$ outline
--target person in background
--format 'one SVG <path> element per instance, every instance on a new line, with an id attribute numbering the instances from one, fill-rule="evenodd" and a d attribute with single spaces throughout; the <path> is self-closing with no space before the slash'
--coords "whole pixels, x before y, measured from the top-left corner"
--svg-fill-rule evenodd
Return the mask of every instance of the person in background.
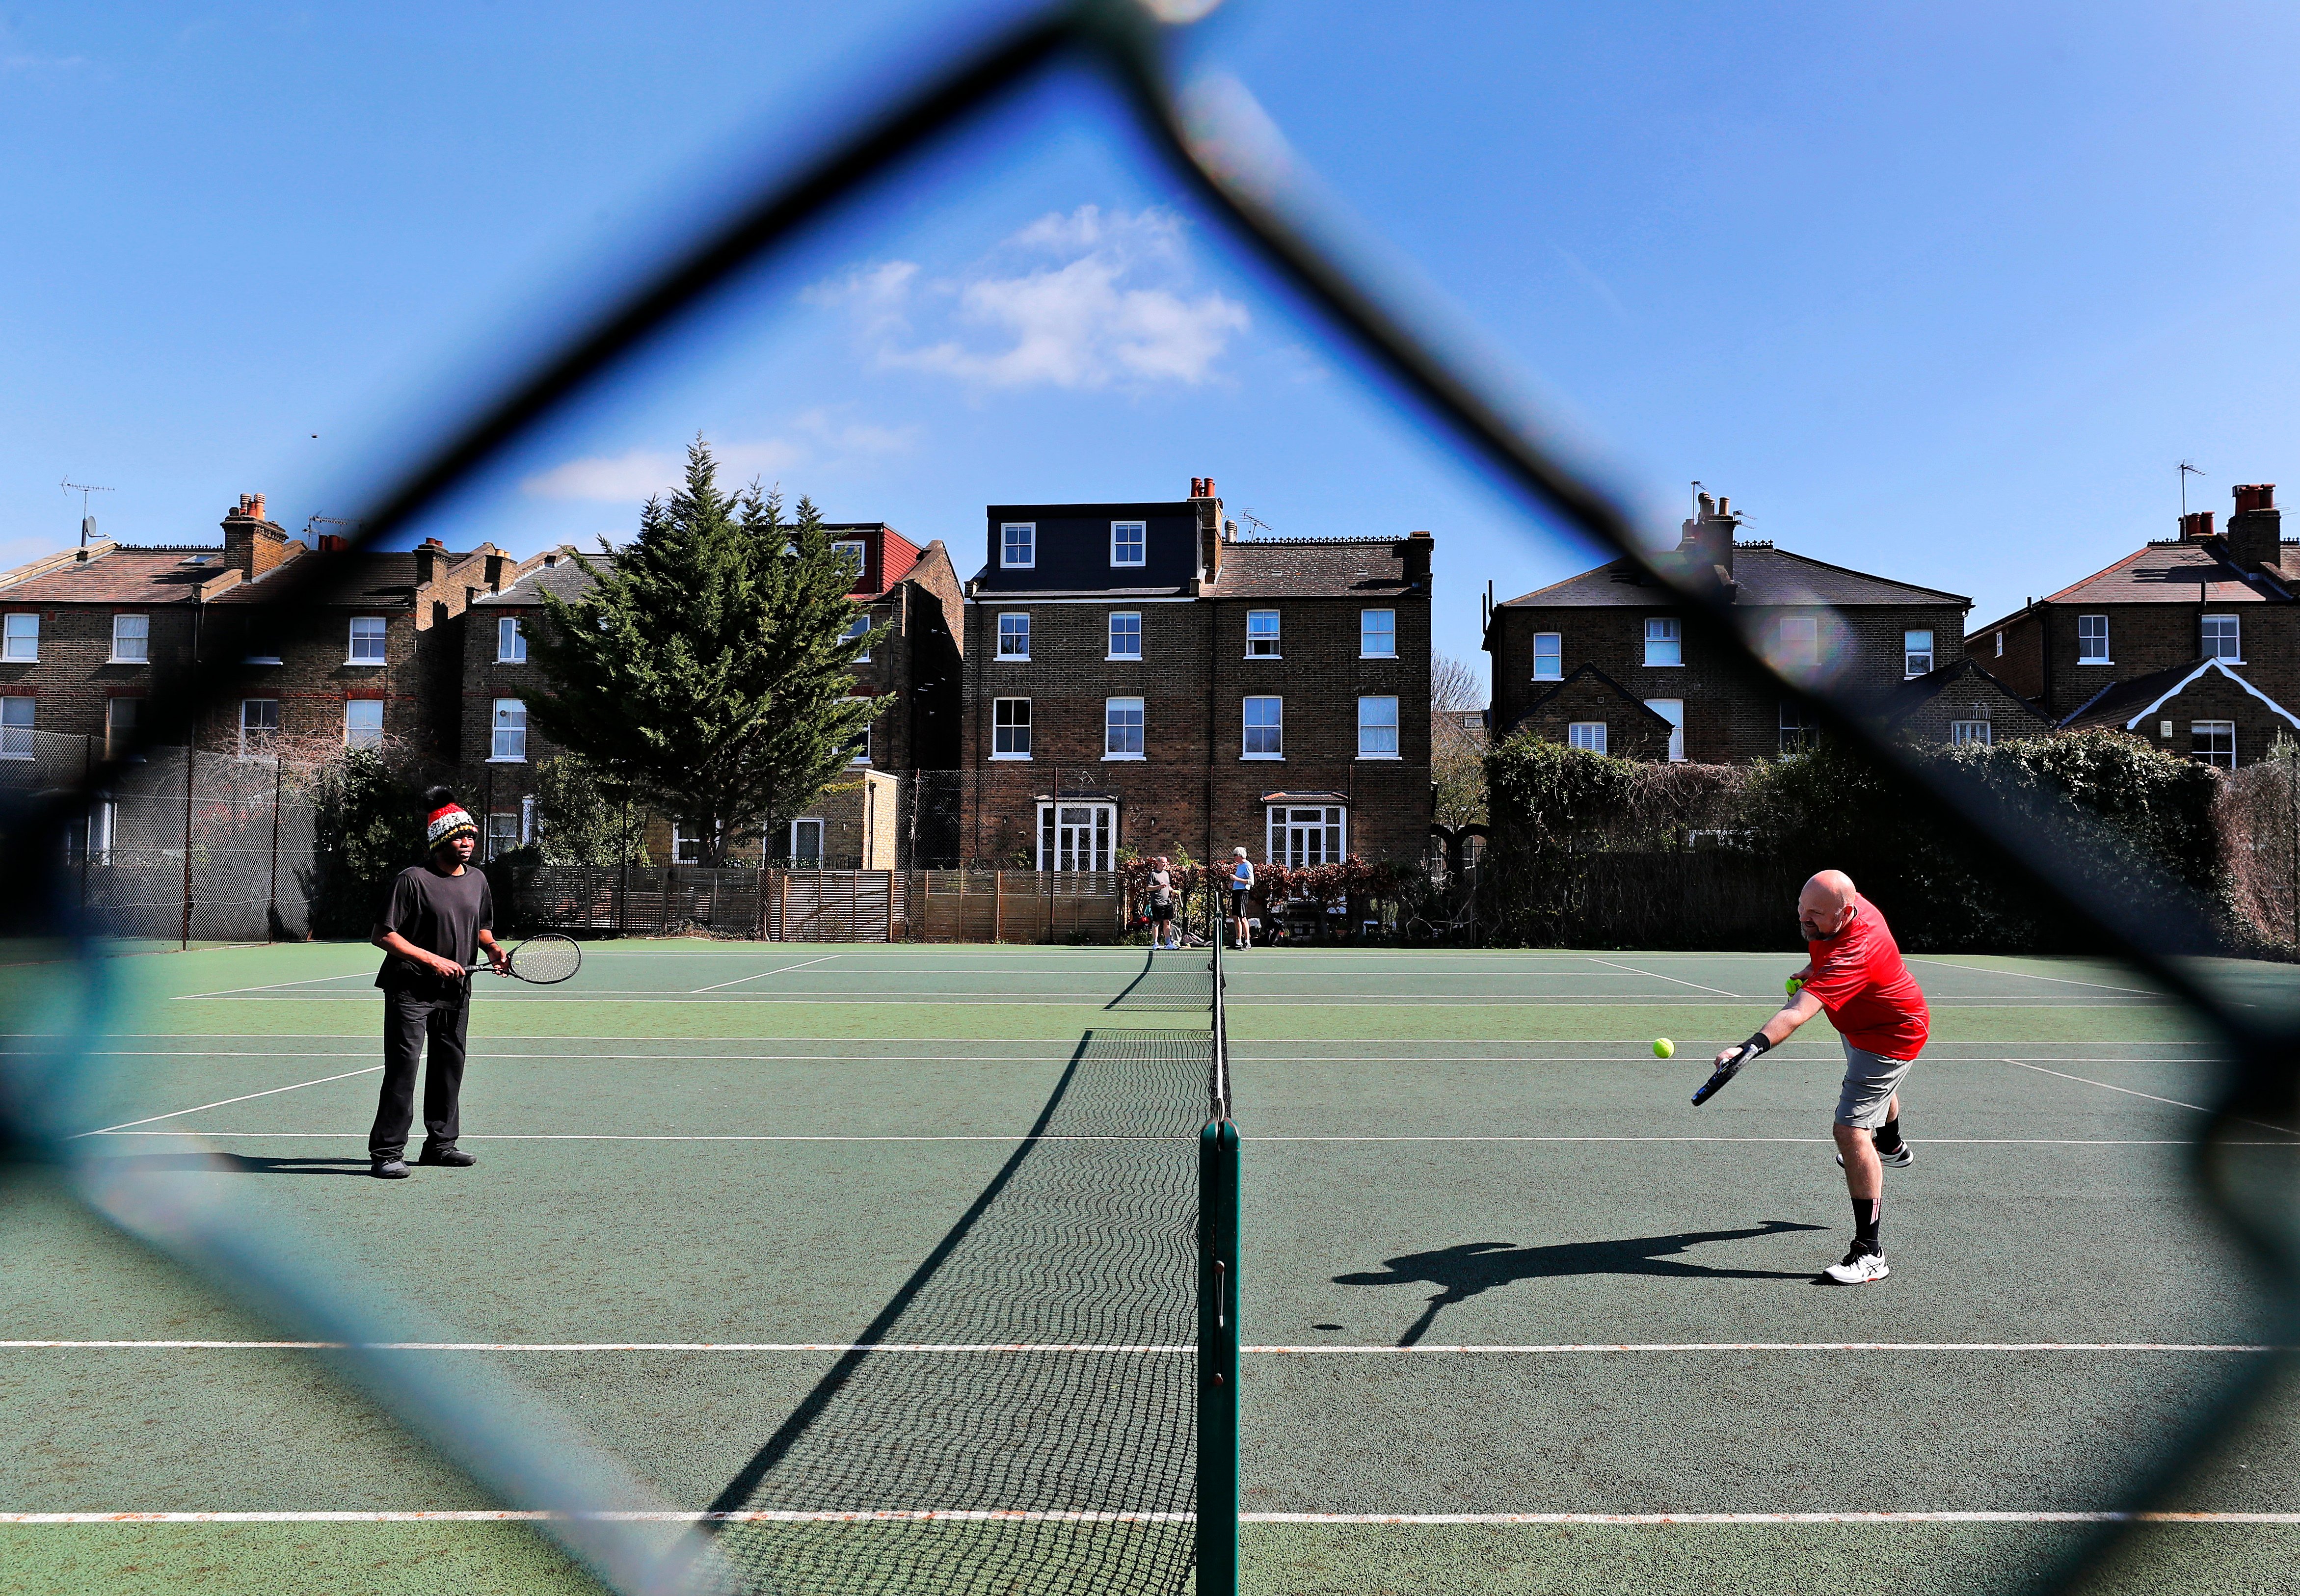
<path id="1" fill-rule="evenodd" d="M 1241 950 L 1250 946 L 1250 930 L 1247 916 L 1249 896 L 1254 884 L 1255 875 L 1246 847 L 1240 846 L 1234 849 L 1234 860 L 1229 878 L 1234 947 Z"/>
<path id="2" fill-rule="evenodd" d="M 1154 857 L 1149 880 L 1151 897 L 1150 904 L 1154 948 L 1179 948 L 1179 943 L 1176 936 L 1174 892 L 1169 860 L 1163 855 Z"/>

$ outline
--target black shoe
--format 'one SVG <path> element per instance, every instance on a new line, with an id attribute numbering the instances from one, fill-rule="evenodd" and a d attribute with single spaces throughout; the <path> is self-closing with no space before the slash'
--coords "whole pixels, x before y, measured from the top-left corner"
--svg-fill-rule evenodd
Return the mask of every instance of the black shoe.
<path id="1" fill-rule="evenodd" d="M 404 1179 L 410 1176 L 410 1168 L 402 1156 L 396 1155 L 388 1159 L 376 1159 L 371 1160 L 371 1174 L 377 1178 L 387 1179 Z"/>
<path id="2" fill-rule="evenodd" d="M 475 1155 L 453 1146 L 437 1148 L 426 1146 L 417 1160 L 422 1165 L 457 1168 L 466 1168 L 475 1165 L 478 1161 Z"/>

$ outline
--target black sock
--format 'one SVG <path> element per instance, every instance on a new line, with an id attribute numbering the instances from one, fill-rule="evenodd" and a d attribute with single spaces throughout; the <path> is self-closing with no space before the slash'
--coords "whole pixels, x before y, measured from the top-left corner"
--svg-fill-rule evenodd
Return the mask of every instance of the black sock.
<path id="1" fill-rule="evenodd" d="M 1872 1143 L 1880 1154 L 1889 1154 L 1898 1150 L 1902 1143 L 1897 1116 L 1872 1133 Z"/>
<path id="2" fill-rule="evenodd" d="M 1881 1219 L 1881 1198 L 1864 1199 L 1854 1198 L 1853 1203 L 1855 1223 L 1855 1245 L 1869 1252 L 1881 1254 L 1879 1234 Z"/>

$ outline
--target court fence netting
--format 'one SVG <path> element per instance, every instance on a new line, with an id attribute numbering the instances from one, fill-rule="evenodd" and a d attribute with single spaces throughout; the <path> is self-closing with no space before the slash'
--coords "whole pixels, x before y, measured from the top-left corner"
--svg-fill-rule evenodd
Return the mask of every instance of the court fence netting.
<path id="1" fill-rule="evenodd" d="M 58 1177 L 89 1211 L 195 1274 L 286 1338 L 321 1343 L 321 1358 L 505 1509 L 529 1516 L 608 1587 L 623 1592 L 961 1589 L 1053 1591 L 1173 1590 L 1193 1573 L 1202 1596 L 1237 1590 L 1237 1178 L 1220 949 L 1209 956 L 1209 1039 L 1188 1029 L 1088 1032 L 1032 1136 L 881 1317 L 939 1334 L 1164 1335 L 1161 1342 L 1062 1342 L 1089 1351 L 1029 1415 L 1018 1410 L 1012 1371 L 988 1370 L 993 1427 L 1021 1450 L 914 1459 L 888 1443 L 919 1416 L 963 1425 L 982 1387 L 874 1351 L 814 1392 L 710 1509 L 667 1501 L 549 1402 L 473 1360 L 405 1357 L 393 1344 L 445 1339 L 413 1304 L 340 1277 L 172 1172 L 99 1156 L 83 1129 L 112 972 L 93 958 L 51 972 L 8 1018 L 33 1043 L 8 1056 L 0 1143 L 17 1168 Z M 1630 520 L 1469 364 L 1445 359 L 1402 311 L 1348 270 L 1294 156 L 1234 82 L 1184 95 L 1171 71 L 1200 4 L 1069 0 L 997 24 L 971 46 L 941 48 L 909 89 L 837 107 L 855 120 L 781 179 L 762 181 L 419 454 L 377 462 L 348 548 L 385 548 L 679 327 L 712 295 L 846 207 L 871 203 L 879 179 L 961 137 L 1062 71 L 1092 74 L 1126 107 L 1135 144 L 1203 205 L 1205 217 L 1279 287 L 1435 437 L 1529 514 L 1604 550 L 1679 612 L 1684 643 L 1772 685 L 1805 723 L 1873 749 L 1911 809 L 1972 837 L 2049 911 L 2094 921 L 2103 943 L 2179 1002 L 2225 1050 L 2229 1072 L 2187 1170 L 2205 1209 L 2251 1250 L 2253 1284 L 2284 1342 L 2300 1337 L 2300 1243 L 2284 1221 L 2285 1173 L 2248 1161 L 2232 1131 L 2291 1112 L 2300 1027 L 2284 1011 L 2243 1004 L 2164 952 L 2151 895 L 2103 894 L 2067 840 L 1974 810 L 1954 788 L 1900 759 L 1824 677 L 1762 654 L 1722 587 L 1658 564 Z M 291 857 L 284 772 L 166 752 L 235 694 L 233 672 L 203 669 L 192 682 L 156 686 L 130 746 L 59 757 L 2 742 L 6 832 L 18 847 L 4 889 L 12 927 L 86 953 L 90 931 L 173 922 L 176 937 L 282 911 L 270 876 Z M 2071 1589 L 2132 1530 L 2135 1512 L 2173 1505 L 2208 1445 L 2254 1409 L 2277 1366 L 2266 1359 L 2232 1371 L 2154 1453 L 2135 1457 L 2118 1506 L 2029 1587 Z M 293 561 L 265 578 L 283 605 L 306 598 L 324 561 Z M 873 1487 L 870 1511 L 811 1481 L 814 1466 Z M 1081 1226 L 1134 1232 L 1103 1252 L 1066 1243 Z M 948 1550 L 990 1534 L 1021 1537 L 982 1563 Z M 903 1537 L 961 1489 L 982 1503 Z M 254 845 L 258 817 L 284 833 L 278 851 Z M 1200 1148 L 1195 1204 L 1186 1144 L 1196 1123 Z M 1119 1127 L 1107 1137 L 1050 1134 L 1075 1125 Z"/>

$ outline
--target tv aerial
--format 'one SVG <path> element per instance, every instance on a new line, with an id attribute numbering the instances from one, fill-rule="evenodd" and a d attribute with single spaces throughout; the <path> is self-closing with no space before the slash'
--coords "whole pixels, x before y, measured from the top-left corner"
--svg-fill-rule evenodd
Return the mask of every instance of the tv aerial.
<path id="1" fill-rule="evenodd" d="M 1248 508 L 1241 507 L 1239 514 L 1247 524 L 1257 531 L 1263 534 L 1271 534 L 1275 531 L 1271 526 L 1257 516 Z"/>
<path id="2" fill-rule="evenodd" d="M 85 548 L 96 532 L 96 521 L 89 509 L 89 495 L 97 491 L 116 491 L 111 487 L 96 485 L 74 484 L 67 478 L 62 481 L 61 486 L 65 492 L 79 491 L 83 494 L 83 517 L 80 531 L 80 547 Z"/>

